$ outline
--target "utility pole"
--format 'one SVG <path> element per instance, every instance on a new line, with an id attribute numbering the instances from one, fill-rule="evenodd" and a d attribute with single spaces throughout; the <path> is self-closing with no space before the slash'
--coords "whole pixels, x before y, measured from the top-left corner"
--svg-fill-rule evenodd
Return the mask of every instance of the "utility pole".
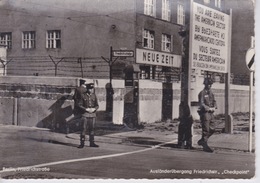
<path id="1" fill-rule="evenodd" d="M 193 12 L 192 11 L 192 6 L 193 0 L 188 0 L 186 4 L 185 10 L 185 24 L 184 29 L 179 32 L 179 34 L 182 38 L 183 43 L 182 52 L 182 58 L 181 79 L 181 101 L 179 107 L 179 117 L 180 121 L 178 135 L 178 145 L 183 148 L 191 148 L 192 146 L 192 118 L 190 110 L 190 85 L 191 81 L 190 72 L 191 74 L 190 55 L 190 22 L 191 24 L 190 16 Z"/>
<path id="2" fill-rule="evenodd" d="M 230 12 L 229 35 L 228 34 L 229 38 L 228 43 L 229 43 L 228 50 L 228 59 L 229 59 L 227 63 L 227 73 L 225 73 L 225 132 L 228 133 L 233 134 L 233 118 L 230 112 L 229 106 L 230 102 L 230 84 L 231 66 L 231 45 L 232 27 L 232 9 L 230 9 Z"/>
<path id="3" fill-rule="evenodd" d="M 113 58 L 113 49 L 111 45 L 110 50 L 110 56 L 109 60 L 105 58 L 102 56 L 100 57 L 108 63 L 109 67 L 109 82 L 106 86 L 107 94 L 107 99 L 106 103 L 107 103 L 106 107 L 106 111 L 108 112 L 112 112 L 113 106 L 113 96 L 114 92 L 112 84 L 112 66 L 114 63 L 118 58 L 118 56 L 114 61 Z"/>

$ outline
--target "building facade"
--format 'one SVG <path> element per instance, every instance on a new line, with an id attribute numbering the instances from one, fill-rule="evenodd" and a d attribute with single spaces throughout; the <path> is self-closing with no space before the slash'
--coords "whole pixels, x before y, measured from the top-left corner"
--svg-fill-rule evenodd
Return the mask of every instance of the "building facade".
<path id="1" fill-rule="evenodd" d="M 58 75 L 65 76 L 78 76 L 75 72 L 80 71 L 79 57 L 83 63 L 84 77 L 105 77 L 109 76 L 107 63 L 100 57 L 110 58 L 110 46 L 115 50 L 132 50 L 141 54 L 147 54 L 146 60 L 139 61 L 136 53 L 134 57 L 122 58 L 120 56 L 115 64 L 114 70 L 122 70 L 129 64 L 140 63 L 140 77 L 144 79 L 153 79 L 158 78 L 165 79 L 165 73 L 172 74 L 172 68 L 180 68 L 181 40 L 178 34 L 180 27 L 184 25 L 185 15 L 185 1 L 163 0 L 159 0 L 131 1 L 127 0 L 85 1 L 74 3 L 70 1 L 27 1 L 20 3 L 9 1 L 2 5 L 2 14 L 1 18 L 3 23 L 0 29 L 1 35 L 1 43 L 7 45 L 9 59 L 13 59 L 9 66 L 8 74 L 34 75 L 48 75 L 53 73 L 44 70 L 51 70 L 56 66 L 59 68 Z M 159 64 L 149 64 L 150 60 L 154 60 L 156 55 L 161 57 L 163 63 Z M 22 71 L 17 68 L 21 62 L 24 68 Z M 116 73 L 115 77 L 123 77 L 122 73 Z M 36 69 L 37 65 L 36 63 L 46 69 Z M 177 59 L 173 58 L 177 55 Z"/>
<path id="2" fill-rule="evenodd" d="M 0 31 L 0 44 L 7 46 L 7 61 L 5 65 L 7 75 L 46 76 L 78 77 L 98 79 L 125 79 L 124 117 L 134 113 L 134 117 L 129 116 L 130 122 L 134 118 L 140 117 L 139 111 L 142 115 L 150 111 L 156 116 L 152 119 L 170 119 L 178 117 L 178 107 L 180 99 L 180 82 L 182 71 L 181 67 L 183 50 L 183 40 L 179 33 L 184 29 L 189 17 L 188 0 L 100 0 L 96 1 L 86 0 L 80 0 L 76 2 L 69 0 L 30 0 L 24 1 L 6 0 L 0 2 L 0 20 L 1 24 Z M 244 74 L 238 81 L 243 81 L 249 73 L 246 67 L 244 58 L 254 32 L 252 31 L 253 23 L 253 10 L 254 4 L 248 0 L 193 0 L 195 2 L 228 14 L 232 7 L 233 21 L 232 27 L 231 70 L 234 76 Z M 192 70 L 191 89 L 191 102 L 196 102 L 199 89 L 203 87 L 202 83 L 205 72 Z M 224 74 L 209 72 L 217 83 L 224 83 Z M 114 50 L 124 55 L 118 56 L 114 55 Z M 135 53 L 129 56 L 123 53 Z M 241 11 L 243 17 L 239 16 Z M 196 106 L 193 111 L 196 113 Z"/>
<path id="3" fill-rule="evenodd" d="M 48 75 L 96 77 L 104 78 L 109 77 L 109 69 L 108 64 L 100 57 L 110 58 L 111 47 L 115 50 L 133 50 L 135 53 L 134 57 L 118 58 L 114 65 L 113 72 L 115 78 L 124 78 L 124 74 L 122 71 L 129 64 L 138 64 L 139 79 L 156 79 L 164 82 L 168 81 L 172 82 L 180 80 L 180 60 L 182 45 L 181 39 L 178 33 L 180 29 L 184 26 L 188 15 L 186 6 L 189 0 L 144 0 L 140 1 L 120 0 L 113 0 L 95 1 L 81 0 L 76 3 L 70 0 L 62 1 L 57 0 L 53 1 L 48 0 L 42 1 L 23 1 L 17 2 L 13 0 L 1 1 L 1 13 L 0 22 L 1 44 L 7 45 L 9 60 L 13 60 L 9 63 L 7 74 L 12 75 Z M 245 0 L 234 0 L 230 1 L 218 0 L 194 0 L 197 2 L 204 5 L 224 12 L 229 14 L 229 9 L 233 9 L 233 19 L 232 30 L 232 38 L 231 71 L 233 74 L 233 78 L 238 75 L 245 75 L 241 79 L 248 75 L 248 71 L 244 61 L 245 54 L 251 43 L 251 36 L 254 36 L 254 5 L 253 1 Z M 166 59 L 164 63 L 157 61 L 153 63 L 157 55 L 161 60 Z M 223 81 L 223 76 L 216 74 L 218 80 Z M 139 56 L 145 53 L 147 56 L 143 58 Z M 149 60 L 151 55 L 151 63 Z"/>

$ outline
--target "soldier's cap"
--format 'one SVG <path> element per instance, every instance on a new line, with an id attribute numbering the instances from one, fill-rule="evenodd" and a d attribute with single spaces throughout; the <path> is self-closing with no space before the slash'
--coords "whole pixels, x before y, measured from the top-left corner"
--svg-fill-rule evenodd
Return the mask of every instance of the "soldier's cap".
<path id="1" fill-rule="evenodd" d="M 79 82 L 80 86 L 81 85 L 85 84 L 86 80 L 82 79 L 80 79 Z"/>
<path id="2" fill-rule="evenodd" d="M 86 83 L 86 88 L 91 89 L 95 88 L 94 87 L 94 83 L 88 83 L 87 85 Z"/>
<path id="3" fill-rule="evenodd" d="M 203 84 L 206 85 L 212 85 L 213 84 L 213 80 L 210 78 L 205 78 Z"/>

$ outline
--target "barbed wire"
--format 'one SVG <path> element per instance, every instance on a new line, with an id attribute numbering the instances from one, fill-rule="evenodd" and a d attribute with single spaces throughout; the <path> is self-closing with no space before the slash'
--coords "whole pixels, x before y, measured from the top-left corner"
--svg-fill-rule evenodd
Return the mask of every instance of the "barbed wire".
<path id="1" fill-rule="evenodd" d="M 13 75 L 26 76 L 31 75 L 40 76 L 55 76 L 74 77 L 78 77 L 103 78 L 109 78 L 109 64 L 100 58 L 98 57 L 60 57 L 40 56 L 13 56 L 8 58 L 8 63 L 2 66 L 7 67 L 7 75 Z M 163 81 L 164 82 L 169 80 L 173 82 L 180 81 L 180 74 L 181 74 L 179 69 L 169 69 L 169 71 L 156 71 L 155 75 L 159 77 L 151 80 Z M 250 79 L 248 75 L 244 74 L 231 74 L 231 83 L 237 85 L 249 85 Z M 221 78 L 219 82 L 223 83 L 225 82 L 224 75 L 217 74 Z M 123 73 L 123 68 L 118 68 L 113 71 Z M 124 63 L 131 62 L 133 61 L 125 58 Z M 122 64 L 122 62 L 116 63 L 114 64 Z M 210 73 L 214 76 L 215 73 Z M 53 58 L 54 62 L 50 59 Z"/>

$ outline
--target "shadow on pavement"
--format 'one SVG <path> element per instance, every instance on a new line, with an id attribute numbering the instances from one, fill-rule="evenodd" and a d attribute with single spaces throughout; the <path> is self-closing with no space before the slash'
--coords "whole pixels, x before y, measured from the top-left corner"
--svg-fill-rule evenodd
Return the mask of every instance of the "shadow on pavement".
<path id="1" fill-rule="evenodd" d="M 27 139 L 43 143 L 47 143 L 56 144 L 67 146 L 76 147 L 78 146 L 78 144 L 72 143 L 62 142 L 57 140 L 47 139 L 40 139 L 29 137 Z"/>

